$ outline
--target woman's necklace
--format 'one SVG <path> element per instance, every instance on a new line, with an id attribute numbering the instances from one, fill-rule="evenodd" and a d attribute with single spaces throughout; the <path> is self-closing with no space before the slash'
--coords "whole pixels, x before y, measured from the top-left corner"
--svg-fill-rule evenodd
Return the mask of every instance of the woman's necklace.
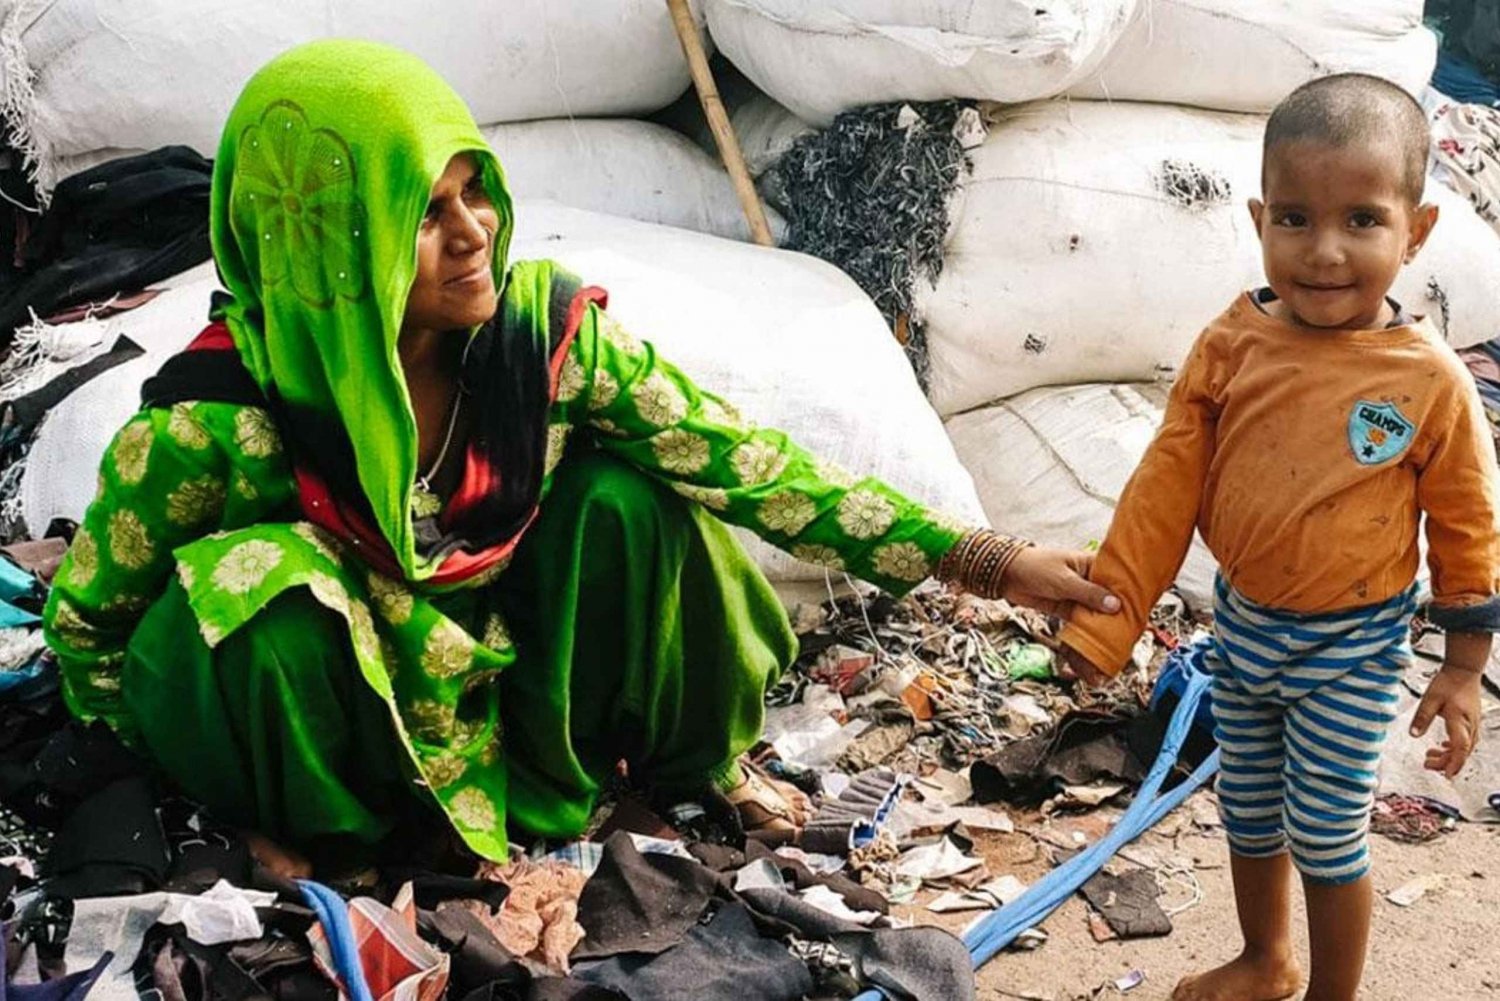
<path id="1" fill-rule="evenodd" d="M 431 482 L 443 465 L 454 435 L 462 397 L 462 386 L 456 388 L 450 408 L 445 435 L 439 453 L 425 474 L 418 478 L 417 485 L 425 493 L 434 494 Z"/>

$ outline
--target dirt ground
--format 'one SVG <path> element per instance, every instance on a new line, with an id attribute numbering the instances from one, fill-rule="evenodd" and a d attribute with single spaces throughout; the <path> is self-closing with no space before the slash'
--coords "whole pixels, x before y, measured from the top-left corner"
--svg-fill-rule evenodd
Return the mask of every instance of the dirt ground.
<path id="1" fill-rule="evenodd" d="M 1464 824 L 1435 842 L 1411 847 L 1374 836 L 1376 908 L 1370 960 L 1365 979 L 1364 1001 L 1497 1001 L 1500 997 L 1500 826 Z M 1166 999 L 1179 977 L 1230 958 L 1239 944 L 1225 843 L 1221 831 L 1192 824 L 1183 809 L 1136 843 L 1147 862 L 1165 858 L 1192 870 L 1202 895 L 1201 903 L 1173 917 L 1173 934 L 1160 939 L 1098 943 L 1090 933 L 1087 905 L 1076 895 L 1042 925 L 1049 940 L 1033 952 L 1003 952 L 979 971 L 979 997 L 985 1001 L 1065 1001 L 1127 997 L 1134 1001 Z M 976 845 L 995 875 L 1011 872 L 1029 883 L 1047 869 L 1034 839 L 1023 834 L 993 835 Z M 1385 893 L 1429 873 L 1445 877 L 1442 885 L 1405 909 L 1384 900 Z M 974 919 L 975 913 L 942 916 L 900 907 L 898 913 L 960 931 Z M 1064 844 L 1075 827 L 1093 837 L 1108 817 L 1053 822 L 1054 837 Z M 1146 973 L 1145 983 L 1123 996 L 1112 986 L 1116 979 L 1136 970 Z M 1166 908 L 1192 900 L 1191 882 L 1175 884 L 1161 902 Z M 1306 964 L 1306 935 L 1300 935 L 1299 948 Z"/>

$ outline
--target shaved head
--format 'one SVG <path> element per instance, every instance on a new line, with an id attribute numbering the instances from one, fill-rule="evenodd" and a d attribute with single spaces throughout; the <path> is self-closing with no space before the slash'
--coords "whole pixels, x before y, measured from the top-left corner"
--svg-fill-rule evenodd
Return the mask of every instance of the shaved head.
<path id="1" fill-rule="evenodd" d="M 1386 80 L 1366 74 L 1347 73 L 1318 78 L 1297 88 L 1275 108 L 1267 123 L 1264 140 L 1262 177 L 1264 186 L 1265 166 L 1280 147 L 1302 142 L 1341 147 L 1364 145 L 1396 147 L 1402 166 L 1401 188 L 1413 206 L 1420 202 L 1424 190 L 1431 133 L 1426 114 L 1419 103 L 1402 88 Z"/>

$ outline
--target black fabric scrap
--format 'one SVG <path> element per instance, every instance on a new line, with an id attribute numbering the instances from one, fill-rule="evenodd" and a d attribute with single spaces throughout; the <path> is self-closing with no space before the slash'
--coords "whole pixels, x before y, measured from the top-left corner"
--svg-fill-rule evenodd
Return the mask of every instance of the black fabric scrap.
<path id="1" fill-rule="evenodd" d="M 1079 712 L 1064 719 L 1052 733 L 1009 743 L 994 754 L 973 764 L 970 773 L 975 802 L 983 804 L 1001 801 L 1018 805 L 1034 805 L 1060 792 L 1063 786 L 1089 784 L 1103 779 L 1137 785 L 1144 779 L 1149 762 L 1145 764 L 1131 751 L 1126 733 L 1132 718 Z"/>
<path id="2" fill-rule="evenodd" d="M 213 164 L 186 146 L 170 146 L 140 155 L 112 160 L 61 181 L 54 191 L 50 205 L 31 230 L 22 249 L 19 271 L 0 290 L 0 351 L 11 341 L 15 329 L 27 321 L 32 311 L 43 316 L 77 304 L 143 288 L 206 261 L 211 256 L 208 207 Z"/>
<path id="3" fill-rule="evenodd" d="M 124 747 L 104 723 L 87 726 L 69 721 L 61 699 L 54 695 L 38 706 L 6 705 L 0 711 L 0 801 L 29 823 L 55 830 L 84 799 L 126 776 L 145 774 L 145 764 Z M 12 721 L 18 726 L 16 732 L 11 731 Z"/>
<path id="4" fill-rule="evenodd" d="M 1172 932 L 1172 922 L 1156 901 L 1161 891 L 1153 873 L 1145 869 L 1135 869 L 1118 876 L 1101 871 L 1088 880 L 1080 889 L 1086 900 L 1102 915 L 1109 926 L 1121 940 L 1166 936 Z"/>
<path id="5" fill-rule="evenodd" d="M 170 860 L 163 889 L 193 895 L 204 892 L 222 880 L 236 886 L 248 886 L 254 867 L 248 844 L 238 831 L 215 822 L 201 806 L 186 800 L 173 798 L 159 803 L 158 816 Z"/>
<path id="6" fill-rule="evenodd" d="M 896 1001 L 972 1001 L 975 997 L 974 971 L 966 946 L 950 932 L 934 927 L 868 929 L 831 915 L 794 896 L 778 890 L 755 889 L 742 892 L 743 900 L 759 914 L 795 927 L 799 938 L 832 942 L 843 953 L 854 959 L 861 984 L 878 987 Z"/>
<path id="7" fill-rule="evenodd" d="M 496 880 L 476 879 L 422 870 L 394 868 L 386 868 L 381 871 L 381 881 L 386 891 L 380 897 L 389 902 L 400 888 L 409 883 L 412 888 L 414 901 L 418 910 L 433 911 L 442 903 L 453 900 L 479 900 L 493 909 L 500 909 L 510 892 L 510 886 Z"/>
<path id="8" fill-rule="evenodd" d="M 100 374 L 145 354 L 145 350 L 126 336 L 119 336 L 109 351 L 62 372 L 40 387 L 18 398 L 0 404 L 0 448 L 6 448 L 18 441 L 29 439 L 48 412 L 73 393 Z"/>
<path id="9" fill-rule="evenodd" d="M 524 964 L 501 944 L 475 914 L 465 909 L 450 908 L 440 911 L 418 910 L 418 931 L 424 938 L 435 945 L 450 957 L 449 997 L 463 997 L 490 984 L 498 984 L 516 991 L 515 997 L 525 996 L 518 992 L 532 980 L 531 974 Z"/>
<path id="10" fill-rule="evenodd" d="M 158 821 L 153 791 L 145 776 L 135 776 L 117 781 L 79 804 L 61 827 L 48 860 L 49 872 L 48 890 L 51 895 L 72 899 L 138 894 L 159 889 L 165 881 L 168 863 L 167 847 Z"/>
<path id="11" fill-rule="evenodd" d="M 579 912 L 588 935 L 571 954 L 575 961 L 604 958 L 623 953 L 658 954 L 677 944 L 698 922 L 718 888 L 718 876 L 695 861 L 661 854 L 641 855 L 626 832 L 618 832 L 606 840 L 602 861 L 580 893 Z"/>
<path id="12" fill-rule="evenodd" d="M 814 983 L 809 968 L 775 940 L 761 938 L 749 910 L 739 902 L 714 903 L 704 920 L 693 923 L 676 946 L 660 953 L 624 953 L 600 961 L 576 963 L 574 978 L 625 992 L 634 1001 L 678 1001 L 684 997 L 704 1001 L 798 1001 L 813 991 Z"/>

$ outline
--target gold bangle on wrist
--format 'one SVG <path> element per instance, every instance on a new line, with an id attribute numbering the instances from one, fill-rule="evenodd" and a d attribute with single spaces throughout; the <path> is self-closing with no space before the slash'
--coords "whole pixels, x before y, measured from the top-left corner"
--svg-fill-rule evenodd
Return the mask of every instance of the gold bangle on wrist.
<path id="1" fill-rule="evenodd" d="M 967 590 L 981 597 L 992 598 L 999 596 L 1003 579 L 1019 553 L 1033 544 L 1028 541 L 985 529 L 974 531 L 964 536 L 939 562 L 938 579 L 958 583 Z"/>

